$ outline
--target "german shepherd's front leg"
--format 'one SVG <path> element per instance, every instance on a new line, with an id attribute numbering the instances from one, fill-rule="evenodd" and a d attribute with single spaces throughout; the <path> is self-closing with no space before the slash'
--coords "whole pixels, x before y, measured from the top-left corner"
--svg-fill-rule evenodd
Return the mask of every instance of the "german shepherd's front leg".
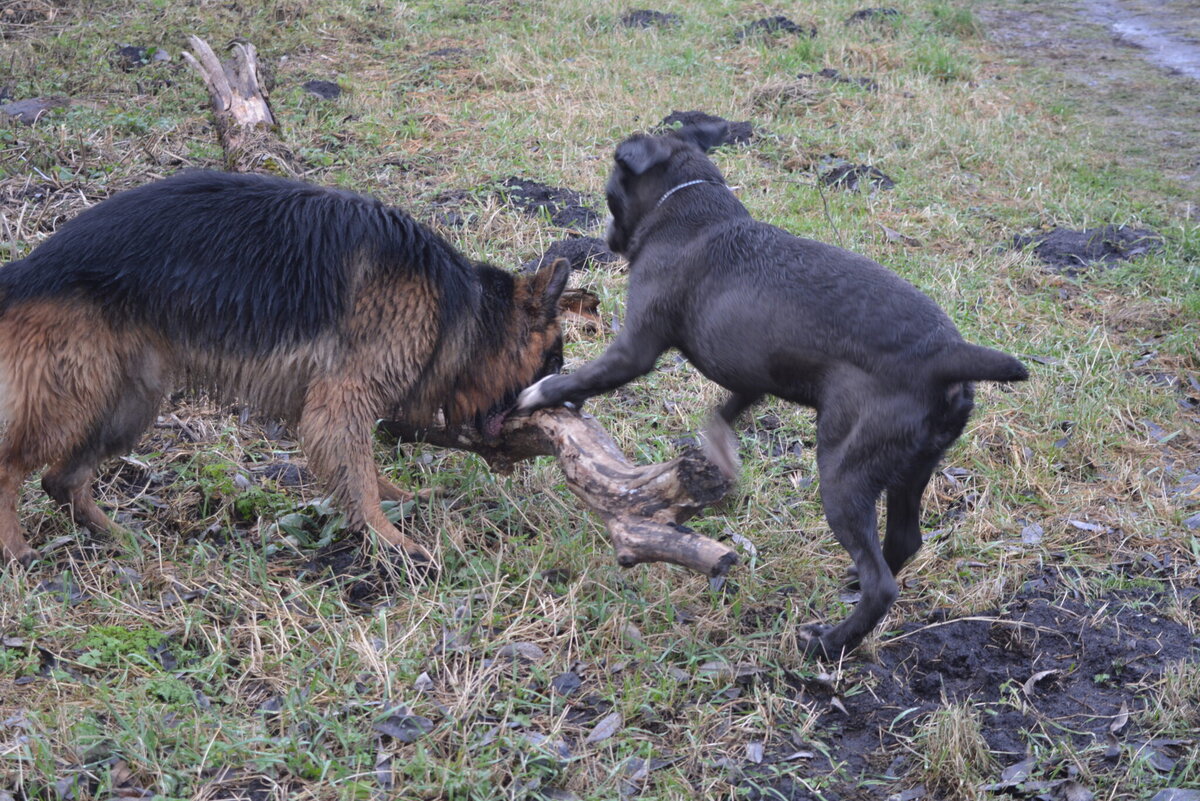
<path id="1" fill-rule="evenodd" d="M 379 475 L 373 459 L 372 433 L 376 417 L 366 388 L 343 378 L 317 380 L 308 388 L 298 427 L 303 447 L 308 457 L 310 469 L 333 495 L 335 503 L 346 514 L 349 525 L 354 528 L 369 528 L 389 544 L 400 549 L 418 566 L 432 565 L 432 558 L 426 550 L 399 531 L 384 514 L 381 505 Z"/>

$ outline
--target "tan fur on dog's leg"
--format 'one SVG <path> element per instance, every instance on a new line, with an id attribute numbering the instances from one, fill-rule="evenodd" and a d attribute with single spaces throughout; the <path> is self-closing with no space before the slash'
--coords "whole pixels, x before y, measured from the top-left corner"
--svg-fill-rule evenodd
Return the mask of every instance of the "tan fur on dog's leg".
<path id="1" fill-rule="evenodd" d="M 31 548 L 21 534 L 17 513 L 21 486 L 27 471 L 16 466 L 5 456 L 0 458 L 0 556 L 6 561 L 15 561 L 26 566 L 37 556 L 37 552 Z"/>
<path id="2" fill-rule="evenodd" d="M 396 528 L 384 514 L 380 505 L 379 476 L 372 454 L 372 430 L 376 417 L 369 408 L 368 393 L 354 382 L 340 379 L 326 379 L 315 382 L 308 391 L 298 428 L 310 467 L 326 488 L 333 494 L 336 505 L 345 512 L 349 525 L 356 528 L 367 526 L 389 544 L 403 550 L 408 557 L 417 563 L 432 564 L 432 559 L 427 551 Z"/>

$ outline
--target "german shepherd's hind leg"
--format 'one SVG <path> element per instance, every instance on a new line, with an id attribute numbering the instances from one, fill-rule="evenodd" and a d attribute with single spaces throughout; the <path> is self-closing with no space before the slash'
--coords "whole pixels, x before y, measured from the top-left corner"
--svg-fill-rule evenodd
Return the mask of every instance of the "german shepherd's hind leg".
<path id="1" fill-rule="evenodd" d="M 17 511 L 20 497 L 20 492 L 25 476 L 30 472 L 30 468 L 16 460 L 11 451 L 6 448 L 0 456 L 0 554 L 5 562 L 14 561 L 26 567 L 37 557 L 37 551 L 31 548 L 21 533 Z"/>
<path id="2" fill-rule="evenodd" d="M 402 533 L 386 516 L 381 508 L 380 477 L 373 458 L 372 435 L 376 417 L 366 388 L 344 379 L 329 378 L 316 380 L 307 391 L 299 422 L 299 434 L 312 471 L 331 494 L 352 528 L 369 528 L 388 544 L 401 550 L 414 567 L 425 569 L 433 566 L 432 558 L 425 549 Z"/>
<path id="3" fill-rule="evenodd" d="M 69 510 L 74 522 L 96 534 L 120 534 L 125 530 L 101 511 L 94 499 L 92 486 L 98 465 L 106 459 L 129 452 L 152 422 L 166 389 L 165 370 L 159 354 L 150 346 L 140 352 L 129 354 L 125 357 L 121 377 L 111 394 L 112 402 L 97 410 L 95 421 L 80 441 L 69 446 L 66 455 L 54 461 L 42 477 L 42 486 L 49 496 Z"/>

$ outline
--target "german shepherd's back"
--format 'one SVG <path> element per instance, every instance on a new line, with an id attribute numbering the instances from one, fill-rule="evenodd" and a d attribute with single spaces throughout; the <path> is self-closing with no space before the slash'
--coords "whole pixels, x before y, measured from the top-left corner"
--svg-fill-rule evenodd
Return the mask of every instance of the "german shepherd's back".
<path id="1" fill-rule="evenodd" d="M 557 363 L 561 350 L 555 310 L 569 270 L 564 262 L 522 278 L 469 259 L 402 211 L 358 194 L 265 176 L 197 171 L 117 194 L 78 216 L 24 259 L 0 269 L 0 414 L 8 424 L 0 449 L 0 545 L 6 558 L 26 561 L 34 556 L 16 525 L 19 488 L 27 472 L 48 464 L 42 487 L 94 531 L 115 528 L 91 498 L 91 483 L 99 461 L 131 449 L 169 390 L 182 384 L 248 403 L 296 425 L 312 468 L 357 527 L 368 526 L 416 559 L 428 559 L 423 549 L 403 536 L 384 516 L 378 501 L 404 495 L 379 477 L 370 453 L 374 422 L 381 418 L 426 422 L 441 408 L 451 419 L 472 420 L 494 434 L 519 390 Z"/>

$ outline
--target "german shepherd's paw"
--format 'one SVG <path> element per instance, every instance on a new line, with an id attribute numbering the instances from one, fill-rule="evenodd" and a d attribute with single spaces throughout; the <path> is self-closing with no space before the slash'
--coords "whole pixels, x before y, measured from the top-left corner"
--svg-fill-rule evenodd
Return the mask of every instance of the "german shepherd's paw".
<path id="1" fill-rule="evenodd" d="M 41 553 L 37 550 L 26 546 L 21 552 L 9 555 L 6 550 L 4 555 L 8 556 L 8 561 L 15 562 L 21 569 L 29 569 L 33 562 L 41 558 Z"/>
<path id="2" fill-rule="evenodd" d="M 416 584 L 436 582 L 440 575 L 441 570 L 440 566 L 429 553 L 422 548 L 418 546 L 410 548 L 389 547 L 382 550 L 380 555 L 389 560 L 391 566 L 398 573 L 405 575 L 411 583 Z"/>

